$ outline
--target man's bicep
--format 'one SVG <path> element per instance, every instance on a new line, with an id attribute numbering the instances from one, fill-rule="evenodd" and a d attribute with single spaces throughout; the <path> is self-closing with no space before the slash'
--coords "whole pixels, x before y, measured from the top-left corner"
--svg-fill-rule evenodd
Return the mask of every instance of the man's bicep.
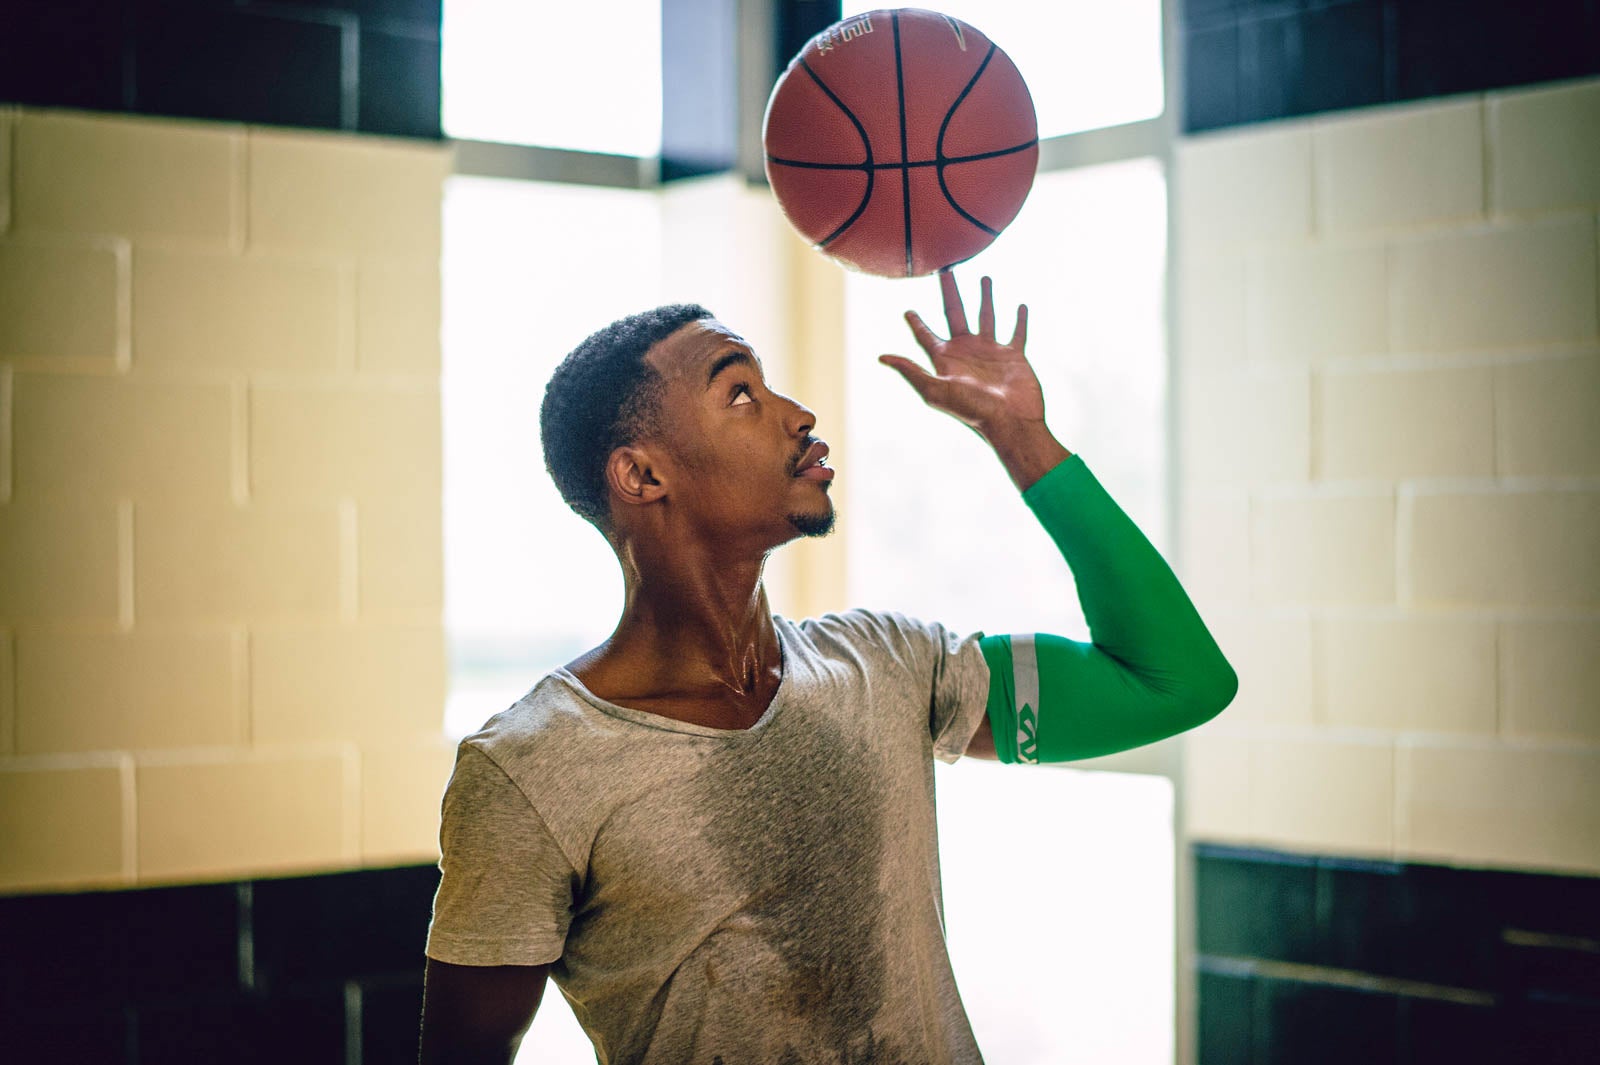
<path id="1" fill-rule="evenodd" d="M 1060 762 L 1100 756 L 1149 744 L 1194 727 L 1220 710 L 1230 697 L 1196 696 L 1180 677 L 1135 670 L 1097 645 L 1046 634 L 986 635 L 980 643 L 992 671 L 986 715 L 998 759 L 1007 762 Z"/>
<path id="2" fill-rule="evenodd" d="M 987 713 L 980 720 L 978 728 L 969 742 L 964 752 L 964 757 L 995 761 L 1000 759 L 996 747 L 992 723 Z"/>
<path id="3" fill-rule="evenodd" d="M 543 965 L 560 957 L 579 885 L 579 877 L 546 822 L 522 792 L 488 756 L 469 747 L 463 750 L 445 797 L 441 835 L 441 877 L 426 949 L 429 958 L 466 967 Z"/>
<path id="4" fill-rule="evenodd" d="M 421 1065 L 450 1062 L 474 1065 L 479 1062 L 506 1065 L 511 1062 L 538 1009 L 547 980 L 549 965 L 461 966 L 430 959 L 426 962 L 421 1044 Z"/>

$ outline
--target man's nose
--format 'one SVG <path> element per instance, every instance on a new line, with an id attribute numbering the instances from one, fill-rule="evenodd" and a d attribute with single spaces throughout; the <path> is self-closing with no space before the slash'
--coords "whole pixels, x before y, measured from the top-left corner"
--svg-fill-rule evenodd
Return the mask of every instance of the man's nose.
<path id="1" fill-rule="evenodd" d="M 787 420 L 788 428 L 792 435 L 801 436 L 808 435 L 815 426 L 816 420 L 815 414 L 802 404 L 785 396 L 785 401 L 789 404 L 790 410 Z"/>
<path id="2" fill-rule="evenodd" d="M 811 413 L 811 409 L 803 403 L 793 400 L 788 397 L 782 397 L 782 401 L 789 406 L 789 411 L 784 418 L 784 428 L 797 437 L 803 437 L 812 430 L 816 428 L 816 414 Z"/>

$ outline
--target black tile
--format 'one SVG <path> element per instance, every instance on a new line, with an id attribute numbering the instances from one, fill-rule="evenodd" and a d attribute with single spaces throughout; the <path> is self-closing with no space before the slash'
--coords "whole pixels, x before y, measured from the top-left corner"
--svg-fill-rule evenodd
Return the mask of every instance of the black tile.
<path id="1" fill-rule="evenodd" d="M 1400 1060 L 1407 1065 L 1500 1065 L 1505 1061 L 1504 1012 L 1493 1005 L 1464 1003 L 1412 997 L 1401 999 L 1401 1043 Z"/>
<path id="2" fill-rule="evenodd" d="M 1484 90 L 1579 76 L 1600 71 L 1600 28 L 1593 0 L 1543 0 L 1536 4 L 1520 4 L 1505 0 L 1393 0 L 1396 25 L 1397 97 L 1411 99 Z"/>
<path id="3" fill-rule="evenodd" d="M 419 27 L 433 26 L 436 35 L 442 16 L 442 0 L 244 0 L 243 6 L 277 6 L 281 8 L 299 8 L 308 12 L 334 12 L 358 15 L 365 22 L 386 24 L 391 33 L 401 24 Z"/>
<path id="4" fill-rule="evenodd" d="M 1600 939 L 1600 877 L 1502 872 L 1481 874 L 1493 879 L 1499 902 L 1501 920 L 1507 927 L 1529 932 L 1593 939 Z"/>
<path id="5" fill-rule="evenodd" d="M 440 49 L 438 43 L 382 33 L 362 31 L 360 42 L 360 94 L 358 128 L 364 132 L 415 137 L 438 138 L 441 134 Z"/>
<path id="6" fill-rule="evenodd" d="M 114 111 L 123 105 L 123 14 L 121 0 L 10 0 L 0 24 L 0 101 Z"/>
<path id="7" fill-rule="evenodd" d="M 127 940 L 127 892 L 109 892 L 0 898 L 0 1012 L 51 1010 L 65 1002 L 91 1006 L 120 1006 L 128 989 Z"/>
<path id="8" fill-rule="evenodd" d="M 238 885 L 229 883 L 143 890 L 127 893 L 127 930 L 131 998 L 146 999 L 168 996 L 225 993 L 239 989 L 239 916 Z"/>
<path id="9" fill-rule="evenodd" d="M 256 985 L 269 989 L 304 983 L 338 981 L 388 973 L 404 975 L 423 971 L 424 947 L 439 870 L 430 865 L 258 882 L 254 885 L 253 932 Z"/>
<path id="10" fill-rule="evenodd" d="M 1399 1058 L 1400 1011 L 1397 996 L 1322 985 L 1258 978 L 1253 1022 L 1256 1041 L 1256 1065 L 1347 1065 L 1356 1061 L 1364 1065 L 1397 1065 Z"/>
<path id="11" fill-rule="evenodd" d="M 9 1062 L 45 1062 L 72 1065 L 94 1063 L 112 1065 L 129 1059 L 132 1028 L 132 1012 L 122 1009 L 90 1011 L 75 1007 L 70 1014 L 64 1012 L 49 1016 L 0 1010 L 0 1054 Z"/>
<path id="12" fill-rule="evenodd" d="M 200 1062 L 245 1065 L 346 1065 L 346 1002 L 343 988 L 336 986 L 320 991 L 266 998 L 244 998 L 201 1000 L 176 1005 L 154 1006 L 140 1009 L 137 1018 L 137 1060 L 140 1065 L 193 1065 Z"/>
<path id="13" fill-rule="evenodd" d="M 1198 1065 L 1250 1065 L 1253 1042 L 1251 1024 L 1254 979 L 1247 975 L 1207 971 L 1203 967 L 1197 976 L 1198 1016 Z"/>
<path id="14" fill-rule="evenodd" d="M 1318 868 L 1316 909 L 1318 917 L 1316 963 L 1332 967 L 1378 974 L 1394 974 L 1408 908 L 1403 865 L 1398 864 L 1321 861 Z"/>
<path id="15" fill-rule="evenodd" d="M 1406 866 L 1396 919 L 1394 975 L 1454 987 L 1493 990 L 1498 981 L 1497 964 L 1500 936 L 1499 899 L 1494 878 L 1479 871 L 1421 865 Z"/>
<path id="16" fill-rule="evenodd" d="M 1301 22 L 1297 13 L 1257 19 L 1241 23 L 1240 30 L 1239 116 L 1243 122 L 1256 122 L 1292 116 L 1297 113 L 1297 94 L 1302 66 Z"/>
<path id="17" fill-rule="evenodd" d="M 1184 29 L 1214 27 L 1220 25 L 1231 25 L 1236 22 L 1240 8 L 1246 6 L 1248 0 L 1180 0 L 1179 23 Z"/>
<path id="18" fill-rule="evenodd" d="M 342 75 L 343 44 L 341 27 L 321 22 L 272 17 L 245 10 L 211 10 L 168 5 L 157 0 L 144 0 L 136 24 L 136 111 L 221 120 L 322 128 L 341 128 L 344 111 Z"/>
<path id="19" fill-rule="evenodd" d="M 1185 132 L 1194 132 L 1228 126 L 1239 121 L 1239 28 L 1230 22 L 1219 26 L 1189 31 L 1184 34 Z"/>
<path id="20" fill-rule="evenodd" d="M 361 987 L 361 1033 L 363 1062 L 412 1062 L 418 1058 L 423 986 L 421 977 L 366 984 Z"/>
<path id="21" fill-rule="evenodd" d="M 1500 1060 L 1541 1065 L 1593 1065 L 1600 1042 L 1600 1004 L 1546 999 L 1534 999 L 1507 1006 L 1507 1054 Z"/>
<path id="22" fill-rule="evenodd" d="M 1315 899 L 1316 871 L 1313 859 L 1262 852 L 1240 852 L 1230 855 L 1213 848 L 1203 852 L 1197 849 L 1195 877 L 1198 953 L 1310 963 L 1315 959 L 1316 943 Z"/>
<path id="23" fill-rule="evenodd" d="M 1506 994 L 1524 997 L 1539 994 L 1548 996 L 1600 1002 L 1600 954 L 1582 945 L 1559 942 L 1530 942 L 1514 940 L 1500 943 L 1500 959 L 1498 970 L 1502 978 L 1500 990 Z"/>
<path id="24" fill-rule="evenodd" d="M 1302 64 L 1295 99 L 1296 114 L 1305 114 L 1377 104 L 1384 99 L 1384 15 L 1381 0 L 1359 0 L 1307 11 L 1301 17 Z"/>

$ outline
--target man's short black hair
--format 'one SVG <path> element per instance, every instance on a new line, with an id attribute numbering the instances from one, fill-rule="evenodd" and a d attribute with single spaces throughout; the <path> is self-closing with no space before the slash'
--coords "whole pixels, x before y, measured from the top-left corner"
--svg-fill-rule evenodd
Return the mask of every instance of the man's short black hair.
<path id="1" fill-rule="evenodd" d="M 643 359 L 652 346 L 690 322 L 714 316 L 699 304 L 672 304 L 624 317 L 593 333 L 567 355 L 551 376 L 541 407 L 540 426 L 546 467 L 564 500 L 574 511 L 604 532 L 610 532 L 609 495 L 603 467 L 614 448 L 644 439 L 656 432 L 661 378 Z"/>

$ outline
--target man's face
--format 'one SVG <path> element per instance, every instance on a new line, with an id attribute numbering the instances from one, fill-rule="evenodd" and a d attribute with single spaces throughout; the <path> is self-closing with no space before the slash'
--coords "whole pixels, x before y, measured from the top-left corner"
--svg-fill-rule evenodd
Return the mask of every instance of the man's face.
<path id="1" fill-rule="evenodd" d="M 669 500 L 709 532 L 753 537 L 775 546 L 798 535 L 821 536 L 832 530 L 835 512 L 828 493 L 834 471 L 817 463 L 826 456 L 826 445 L 811 435 L 816 417 L 803 406 L 768 387 L 761 364 L 744 340 L 715 319 L 701 319 L 683 326 L 651 349 L 645 359 L 663 378 L 659 427 L 672 480 L 668 484 Z"/>

